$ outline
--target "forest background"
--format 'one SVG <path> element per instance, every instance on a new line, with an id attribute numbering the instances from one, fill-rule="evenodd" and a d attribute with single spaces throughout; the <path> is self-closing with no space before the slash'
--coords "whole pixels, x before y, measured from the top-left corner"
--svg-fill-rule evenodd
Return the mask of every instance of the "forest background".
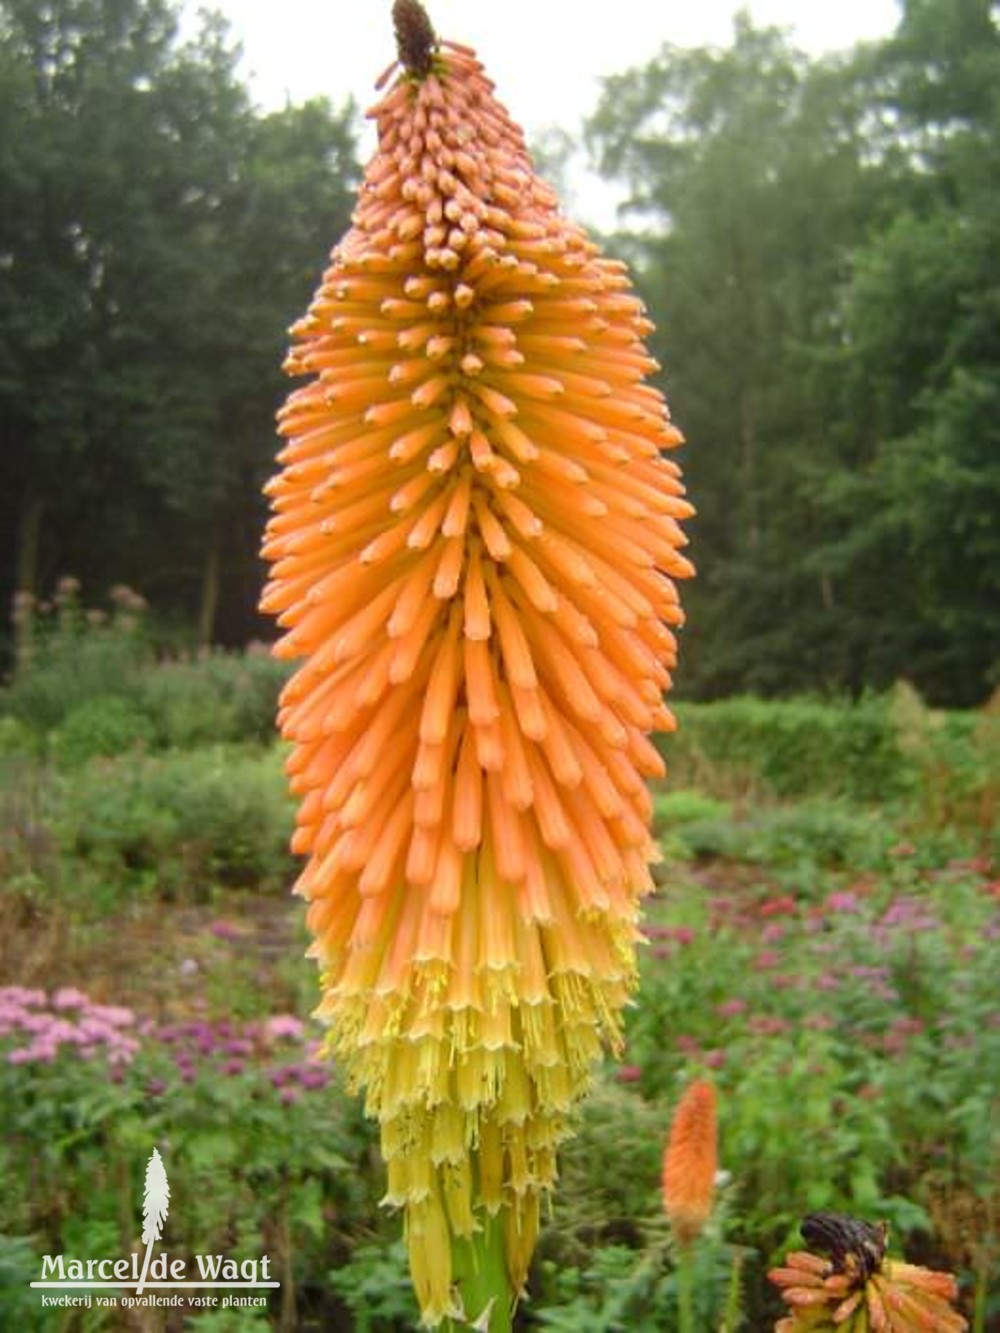
<path id="1" fill-rule="evenodd" d="M 781 33 L 739 18 L 729 47 L 651 51 L 648 64 L 609 79 L 588 123 L 544 137 L 538 156 L 554 177 L 582 142 L 603 175 L 627 187 L 631 201 L 607 247 L 629 259 L 658 330 L 654 341 L 673 415 L 691 442 L 683 461 L 699 517 L 692 526 L 694 559 L 703 572 L 690 590 L 682 690 L 687 697 L 863 692 L 905 677 L 934 705 L 977 706 L 998 683 L 1000 624 L 1000 30 L 989 0 L 906 0 L 894 36 L 835 56 L 808 58 Z M 257 613 L 263 481 L 274 466 L 273 412 L 287 389 L 280 372 L 287 326 L 304 309 L 332 243 L 345 230 L 359 177 L 357 108 L 322 100 L 262 113 L 239 78 L 237 50 L 222 20 L 208 15 L 194 40 L 180 40 L 176 7 L 164 0 L 0 0 L 0 605 L 20 589 L 44 600 L 64 574 L 81 578 L 87 605 L 124 583 L 147 598 L 162 646 L 241 645 L 267 632 Z M 13 663 L 15 618 L 0 630 L 5 665 Z"/>

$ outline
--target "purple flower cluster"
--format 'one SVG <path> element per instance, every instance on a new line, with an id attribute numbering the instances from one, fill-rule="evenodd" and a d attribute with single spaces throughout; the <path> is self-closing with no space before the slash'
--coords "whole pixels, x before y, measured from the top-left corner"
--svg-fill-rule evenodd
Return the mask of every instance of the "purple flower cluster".
<path id="1" fill-rule="evenodd" d="M 854 914 L 860 911 L 862 907 L 862 901 L 852 889 L 833 891 L 827 897 L 825 901 L 825 907 L 828 912 L 843 914 Z"/>
<path id="2" fill-rule="evenodd" d="M 307 1063 L 282 1065 L 273 1069 L 269 1076 L 272 1086 L 279 1090 L 279 1100 L 286 1105 L 292 1104 L 300 1098 L 302 1091 L 313 1091 L 325 1087 L 329 1081 L 329 1075 L 325 1069 L 315 1064 Z"/>
<path id="3" fill-rule="evenodd" d="M 146 1096 L 162 1097 L 179 1076 L 180 1083 L 192 1083 L 200 1077 L 236 1077 L 246 1072 L 267 1075 L 263 1083 L 278 1090 L 282 1104 L 291 1104 L 304 1093 L 326 1087 L 331 1076 L 316 1060 L 317 1048 L 307 1040 L 307 1026 L 293 1014 L 275 1014 L 257 1022 L 197 1019 L 159 1025 L 152 1020 L 138 1021 L 132 1009 L 96 1003 L 81 991 L 65 987 L 52 992 L 15 986 L 0 989 L 0 1059 L 13 1066 L 50 1064 L 63 1057 L 90 1059 L 101 1056 L 110 1064 L 112 1081 L 122 1083 L 126 1069 L 142 1051 Z M 297 1060 L 288 1061 L 288 1047 L 294 1047 Z"/>
<path id="4" fill-rule="evenodd" d="M 231 921 L 219 919 L 212 922 L 208 927 L 209 931 L 215 938 L 226 941 L 236 941 L 240 939 L 243 933 L 239 925 Z"/>
<path id="5" fill-rule="evenodd" d="M 891 1004 L 899 1001 L 899 993 L 890 983 L 892 973 L 889 968 L 879 965 L 851 964 L 846 969 L 847 975 L 864 983 L 864 990 L 868 996 Z"/>
<path id="6" fill-rule="evenodd" d="M 752 1016 L 748 1021 L 749 1030 L 755 1035 L 762 1036 L 772 1036 L 786 1034 L 792 1030 L 792 1025 L 790 1021 L 776 1015 L 761 1014 Z"/>
<path id="7" fill-rule="evenodd" d="M 707 1067 L 716 1069 L 722 1067 L 726 1060 L 726 1052 L 721 1048 L 704 1049 L 701 1044 L 695 1037 L 685 1034 L 681 1034 L 676 1039 L 676 1046 L 683 1054 L 703 1064 Z"/>
<path id="8" fill-rule="evenodd" d="M 129 1008 L 94 1003 L 83 992 L 70 988 L 61 988 L 49 996 L 45 991 L 14 986 L 0 989 L 0 1039 L 13 1038 L 5 1057 L 9 1065 L 52 1063 L 65 1050 L 85 1060 L 101 1056 L 114 1067 L 131 1063 L 140 1047 L 134 1012 Z"/>
<path id="9" fill-rule="evenodd" d="M 696 932 L 693 928 L 685 926 L 673 926 L 659 924 L 647 925 L 644 932 L 648 940 L 668 941 L 684 946 L 692 944 L 696 938 Z"/>
<path id="10" fill-rule="evenodd" d="M 882 1049 L 888 1055 L 893 1056 L 902 1054 L 908 1046 L 910 1038 L 924 1033 L 924 1023 L 918 1018 L 902 1015 L 894 1020 L 887 1031 L 882 1036 Z"/>
<path id="11" fill-rule="evenodd" d="M 919 1058 L 932 1049 L 970 1049 L 984 1029 L 1000 1028 L 1000 1012 L 977 1015 L 978 1031 L 974 1034 L 962 1026 L 945 1032 L 947 1002 L 955 1004 L 967 1023 L 967 1012 L 959 1006 L 966 988 L 978 987 L 978 967 L 991 942 L 1000 937 L 1000 913 L 977 915 L 974 939 L 942 915 L 942 895 L 923 890 L 934 876 L 909 869 L 896 883 L 873 874 L 831 886 L 822 897 L 777 890 L 775 883 L 741 884 L 734 893 L 702 896 L 705 920 L 689 927 L 655 920 L 644 927 L 652 960 L 663 960 L 671 970 L 692 967 L 682 947 L 698 940 L 701 954 L 717 937 L 724 968 L 698 981 L 694 1005 L 664 1024 L 662 1051 L 704 1068 L 719 1068 L 738 1059 L 753 1059 L 758 1048 L 779 1049 L 790 1041 L 798 1049 L 826 1049 L 812 1034 L 827 1033 L 891 1062 L 915 1049 Z M 949 966 L 958 969 L 948 985 L 949 1002 L 927 998 L 934 981 L 917 986 L 921 1016 L 913 1012 L 899 951 L 912 952 L 920 935 L 936 935 Z M 976 873 L 986 878 L 985 893 L 1000 905 L 1000 883 L 991 862 L 950 865 L 949 875 Z M 646 1067 L 634 1058 L 615 1075 L 621 1084 L 645 1080 Z M 937 965 L 939 955 L 921 950 L 916 965 Z M 897 854 L 909 858 L 913 849 L 900 847 Z M 709 877 L 700 887 L 706 890 L 715 882 Z M 663 999 L 673 1009 L 672 990 Z M 688 1013 L 697 1014 L 697 1022 L 687 1023 Z"/>
<path id="12" fill-rule="evenodd" d="M 895 899 L 886 910 L 879 923 L 880 927 L 902 929 L 916 932 L 933 930 L 939 927 L 939 921 L 917 897 L 903 895 Z"/>
<path id="13" fill-rule="evenodd" d="M 175 1068 L 183 1083 L 193 1083 L 202 1072 L 210 1071 L 231 1078 L 259 1068 L 271 1060 L 279 1043 L 294 1043 L 301 1046 L 306 1036 L 306 1025 L 292 1014 L 277 1014 L 258 1022 L 237 1023 L 229 1020 L 200 1019 L 152 1027 L 149 1036 L 170 1050 Z M 308 1063 L 286 1067 L 304 1071 L 298 1082 L 307 1089 L 325 1086 L 329 1077 L 325 1070 Z M 281 1087 L 289 1078 L 285 1075 L 278 1079 L 279 1070 L 273 1070 L 269 1077 L 273 1087 Z M 149 1090 L 153 1096 L 166 1091 L 161 1080 L 154 1080 Z"/>

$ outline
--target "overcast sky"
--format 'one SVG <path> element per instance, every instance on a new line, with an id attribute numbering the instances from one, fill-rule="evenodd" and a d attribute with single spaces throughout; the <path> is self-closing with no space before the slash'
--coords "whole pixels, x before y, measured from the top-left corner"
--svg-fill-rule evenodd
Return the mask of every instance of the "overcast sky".
<path id="1" fill-rule="evenodd" d="M 731 0 L 610 0 L 603 4 L 566 0 L 425 0 L 437 34 L 474 46 L 497 87 L 497 95 L 529 135 L 553 124 L 575 132 L 597 102 L 601 77 L 647 62 L 667 42 L 682 45 L 726 45 L 731 38 L 734 14 L 741 5 Z M 395 54 L 391 25 L 391 0 L 208 0 L 227 17 L 244 52 L 243 70 L 256 101 L 267 109 L 325 93 L 335 104 L 352 95 L 363 111 L 375 101 L 374 82 Z M 881 38 L 893 32 L 900 14 L 896 0 L 748 0 L 746 6 L 755 22 L 786 27 L 798 45 L 812 54 L 848 48 L 857 41 Z M 592 222 L 607 222 L 607 199 L 601 200 L 583 182 L 578 198 Z M 366 157 L 374 142 L 364 141 Z M 188 0 L 191 12 L 198 0 Z"/>

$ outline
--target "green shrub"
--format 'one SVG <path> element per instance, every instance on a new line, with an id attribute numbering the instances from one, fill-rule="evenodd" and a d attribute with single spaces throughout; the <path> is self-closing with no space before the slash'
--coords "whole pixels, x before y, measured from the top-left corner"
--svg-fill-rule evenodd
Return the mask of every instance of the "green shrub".
<path id="1" fill-rule="evenodd" d="M 878 811 L 863 811 L 841 801 L 804 801 L 793 805 L 753 806 L 741 814 L 730 814 L 723 803 L 706 800 L 704 817 L 691 805 L 691 819 L 680 821 L 665 819 L 663 844 L 666 855 L 671 859 L 714 858 L 745 862 L 791 872 L 804 872 L 818 868 L 837 868 L 849 865 L 858 870 L 873 870 L 885 867 L 898 836 L 892 824 Z"/>
<path id="2" fill-rule="evenodd" d="M 128 588 L 116 588 L 109 594 L 112 610 L 86 610 L 79 604 L 77 582 L 69 579 L 61 581 L 51 607 L 21 610 L 17 657 L 13 679 L 3 696 L 2 709 L 42 736 L 58 727 L 72 710 L 89 701 L 110 696 L 134 697 L 142 670 L 150 665 L 152 657 L 144 622 L 145 602 Z"/>
<path id="3" fill-rule="evenodd" d="M 39 1261 L 28 1238 L 0 1234 L 0 1326 L 29 1333 L 47 1328 L 47 1319 L 36 1292 L 32 1291 L 29 1284 L 38 1277 Z"/>
<path id="4" fill-rule="evenodd" d="M 114 756 L 131 750 L 148 748 L 154 736 L 153 724 L 131 698 L 99 694 L 69 709 L 50 741 L 51 753 L 58 762 L 73 765 L 98 756 Z"/>
<path id="5" fill-rule="evenodd" d="M 883 801 L 906 795 L 913 788 L 913 774 L 899 746 L 896 729 L 884 701 L 869 696 L 855 704 L 797 700 L 777 702 L 741 697 L 708 704 L 683 704 L 678 707 L 679 731 L 660 740 L 674 781 L 724 796 L 760 790 L 780 797 L 831 793 L 862 801 Z"/>
<path id="6" fill-rule="evenodd" d="M 745 842 L 737 854 L 747 861 L 777 866 L 802 866 L 812 864 L 834 868 L 850 865 L 857 870 L 873 870 L 883 866 L 896 839 L 893 827 L 877 814 L 861 814 L 851 807 L 829 802 L 803 802 L 789 807 L 781 807 L 755 812 L 744 824 Z"/>
<path id="7" fill-rule="evenodd" d="M 952 713 L 926 708 L 916 691 L 905 682 L 898 683 L 889 698 L 889 707 L 901 748 L 913 770 L 920 824 L 940 829 L 952 826 L 980 831 L 986 852 L 995 851 L 998 825 L 996 812 L 1000 807 L 1000 694 L 979 713 Z"/>
<path id="8" fill-rule="evenodd" d="M 662 1107 L 648 1103 L 614 1082 L 600 1082 L 581 1106 L 574 1123 L 574 1136 L 560 1150 L 560 1182 L 550 1221 L 544 1233 L 543 1254 L 564 1264 L 581 1264 L 594 1243 L 635 1245 L 651 1226 L 654 1230 L 662 1220 L 659 1180 L 662 1150 L 668 1127 L 668 1116 Z"/>
<path id="9" fill-rule="evenodd" d="M 113 760 L 94 761 L 61 779 L 57 801 L 57 834 L 64 853 L 81 859 L 107 880 L 122 885 L 153 880 L 160 894 L 198 897 L 214 884 L 268 888 L 288 883 L 294 870 L 287 848 L 294 821 L 278 749 L 263 752 L 217 747 L 199 751 L 175 751 L 153 756 L 123 756 Z"/>
<path id="10" fill-rule="evenodd" d="M 910 804 L 921 827 L 976 829 L 988 843 L 996 826 L 995 811 L 1000 802 L 1000 709 L 988 707 L 977 714 L 928 710 L 914 690 L 903 682 L 885 697 L 867 696 L 854 704 L 801 699 L 776 702 L 749 698 L 735 698 L 707 704 L 683 704 L 678 707 L 679 732 L 658 738 L 673 783 L 721 798 L 794 798 L 832 796 L 861 804 Z"/>
<path id="11" fill-rule="evenodd" d="M 653 821 L 655 833 L 667 833 L 680 826 L 698 822 L 724 820 L 730 817 L 731 809 L 730 804 L 701 792 L 685 789 L 671 789 L 664 792 L 657 792 L 654 799 Z"/>
<path id="12" fill-rule="evenodd" d="M 190 748 L 221 742 L 267 742 L 274 737 L 278 693 L 289 672 L 287 664 L 271 658 L 266 652 L 229 653 L 213 652 L 188 661 L 164 661 L 143 674 L 139 683 L 139 699 L 154 728 L 157 744 L 163 748 Z"/>
<path id="13" fill-rule="evenodd" d="M 160 749 L 197 747 L 224 742 L 267 742 L 274 737 L 278 693 L 291 667 L 272 658 L 264 646 L 252 646 L 244 652 L 203 651 L 193 658 L 156 660 L 141 598 L 124 587 L 111 590 L 112 611 L 82 609 L 73 580 L 63 580 L 52 609 L 21 605 L 16 666 L 10 686 L 0 694 L 0 727 L 21 727 L 36 747 L 56 732 L 55 753 L 60 761 L 75 763 L 92 755 L 115 753 L 139 740 Z M 0 754 L 4 753 L 4 736 L 0 733 Z"/>
<path id="14" fill-rule="evenodd" d="M 678 1269 L 668 1256 L 668 1247 L 661 1243 L 637 1251 L 621 1245 L 603 1246 L 594 1250 L 583 1267 L 562 1267 L 549 1262 L 541 1265 L 537 1296 L 528 1309 L 532 1324 L 561 1333 L 656 1333 L 681 1327 Z M 738 1313 L 738 1290 L 730 1297 L 744 1254 L 710 1236 L 703 1238 L 691 1255 L 692 1313 L 696 1329 L 734 1329 L 744 1327 Z"/>
<path id="15" fill-rule="evenodd" d="M 365 1244 L 357 1247 L 345 1265 L 329 1274 L 330 1285 L 351 1313 L 353 1333 L 405 1333 L 419 1326 L 420 1315 L 410 1276 L 406 1246 L 401 1240 L 391 1243 Z"/>
<path id="16" fill-rule="evenodd" d="M 37 738 L 28 725 L 16 717 L 0 715 L 0 760 L 6 761 L 26 758 L 36 753 L 38 749 Z"/>

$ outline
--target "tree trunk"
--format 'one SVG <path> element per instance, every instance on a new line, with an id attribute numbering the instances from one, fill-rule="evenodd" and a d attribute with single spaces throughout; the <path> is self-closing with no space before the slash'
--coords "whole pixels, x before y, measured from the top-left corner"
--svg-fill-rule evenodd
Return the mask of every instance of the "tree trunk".
<path id="1" fill-rule="evenodd" d="M 41 526 L 45 503 L 37 496 L 27 502 L 21 513 L 18 528 L 15 575 L 15 587 L 17 591 L 26 592 L 38 597 L 38 584 Z"/>
<path id="2" fill-rule="evenodd" d="M 221 564 L 218 533 L 213 536 L 206 558 L 203 573 L 201 603 L 199 618 L 199 641 L 208 647 L 212 642 L 220 591 L 220 570 Z"/>
<path id="3" fill-rule="evenodd" d="M 745 512 L 747 516 L 747 544 L 751 550 L 758 548 L 760 536 L 756 473 L 757 440 L 751 389 L 744 386 L 739 395 L 739 421 L 743 482 L 745 489 Z"/>
<path id="4" fill-rule="evenodd" d="M 38 497 L 32 497 L 25 505 L 21 512 L 18 525 L 15 559 L 15 600 L 21 594 L 29 594 L 37 602 L 39 591 L 38 585 L 39 577 L 41 526 L 45 503 Z M 30 602 L 28 606 L 15 605 L 12 618 L 13 628 L 15 663 L 25 666 L 30 656 L 35 618 L 35 605 Z"/>

